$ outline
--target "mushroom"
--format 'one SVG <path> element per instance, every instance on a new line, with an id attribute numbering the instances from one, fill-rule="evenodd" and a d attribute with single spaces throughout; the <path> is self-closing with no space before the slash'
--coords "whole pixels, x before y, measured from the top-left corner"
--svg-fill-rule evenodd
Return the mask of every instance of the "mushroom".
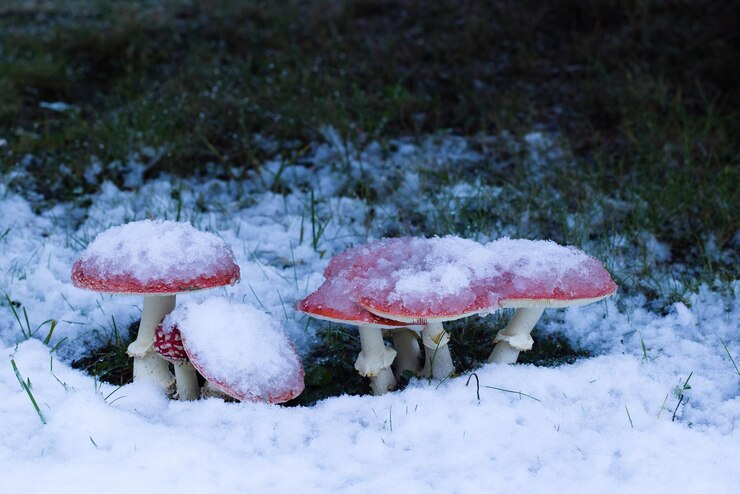
<path id="1" fill-rule="evenodd" d="M 505 238 L 487 244 L 497 262 L 496 267 L 497 272 L 480 283 L 499 295 L 499 305 L 504 308 L 517 308 L 516 312 L 505 329 L 499 332 L 494 341 L 497 343 L 488 359 L 488 363 L 515 363 L 520 352 L 532 349 L 533 341 L 530 334 L 545 308 L 557 308 L 589 304 L 614 294 L 618 288 L 609 273 L 598 260 L 573 247 L 565 247 L 550 241 L 513 240 Z"/>
<path id="2" fill-rule="evenodd" d="M 157 355 L 174 366 L 176 382 L 176 398 L 182 400 L 194 400 L 198 398 L 200 393 L 196 369 L 192 366 L 182 343 L 181 334 L 176 324 L 173 324 L 170 319 L 170 315 L 166 316 L 162 323 L 158 325 L 155 332 L 154 349 Z"/>
<path id="3" fill-rule="evenodd" d="M 385 300 L 364 296 L 360 298 L 360 305 L 375 315 L 407 324 L 423 325 L 422 336 L 422 342 L 425 348 L 425 363 L 421 374 L 426 377 L 443 379 L 448 377 L 454 373 L 454 366 L 448 345 L 450 336 L 444 329 L 443 323 L 473 315 L 485 314 L 491 311 L 492 307 L 485 294 L 478 298 L 476 305 L 463 308 L 450 307 L 446 312 L 436 312 L 432 317 L 423 311 L 407 310 L 398 310 L 402 308 L 390 304 Z"/>
<path id="4" fill-rule="evenodd" d="M 183 346 L 193 366 L 211 386 L 239 401 L 281 403 L 297 397 L 304 390 L 304 372 L 296 350 L 279 322 L 275 319 L 251 305 L 236 303 L 224 297 L 213 297 L 199 301 L 190 301 L 174 310 L 167 319 L 168 324 L 176 325 L 180 330 Z M 204 391 L 204 395 L 213 395 Z"/>
<path id="5" fill-rule="evenodd" d="M 134 380 L 145 379 L 153 380 L 166 389 L 172 388 L 173 380 L 166 361 L 158 357 L 152 348 L 156 326 L 175 307 L 176 294 L 234 284 L 239 280 L 240 270 L 228 245 L 216 235 L 196 230 L 189 223 L 143 220 L 111 228 L 101 233 L 88 245 L 72 268 L 72 280 L 74 285 L 80 288 L 101 292 L 143 295 L 144 301 L 137 339 L 128 346 L 128 354 L 134 358 Z"/>
<path id="6" fill-rule="evenodd" d="M 449 338 L 443 327 L 443 322 L 489 312 L 497 307 L 497 298 L 483 287 L 475 285 L 481 257 L 487 256 L 484 247 L 476 242 L 455 237 L 429 238 L 404 238 L 381 240 L 355 248 L 350 260 L 343 261 L 345 276 L 353 282 L 353 293 L 361 306 L 370 312 L 384 318 L 416 325 L 423 325 L 422 340 L 425 350 L 425 364 L 422 372 L 426 377 L 445 378 L 455 372 L 448 346 Z"/>
<path id="7" fill-rule="evenodd" d="M 355 363 L 355 368 L 362 376 L 370 378 L 373 394 L 381 395 L 395 388 L 397 383 L 391 368 L 392 363 L 396 357 L 396 350 L 385 347 L 381 329 L 402 328 L 407 324 L 381 318 L 370 313 L 352 301 L 352 283 L 341 275 L 342 271 L 327 279 L 317 290 L 304 299 L 296 302 L 296 309 L 318 319 L 357 326 L 360 337 L 361 351 Z M 403 340 L 400 345 L 405 348 L 411 346 L 409 342 Z M 409 365 L 406 355 L 403 365 Z"/>

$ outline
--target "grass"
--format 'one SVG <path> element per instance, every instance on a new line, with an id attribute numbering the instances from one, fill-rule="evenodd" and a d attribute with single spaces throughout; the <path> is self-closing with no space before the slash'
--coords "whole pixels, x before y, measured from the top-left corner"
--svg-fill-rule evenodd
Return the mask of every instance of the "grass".
<path id="1" fill-rule="evenodd" d="M 285 178 L 293 164 L 309 161 L 316 144 L 331 138 L 320 130 L 330 125 L 345 148 L 336 170 L 349 171 L 349 161 L 375 141 L 386 156 L 394 152 L 400 135 L 417 144 L 430 135 L 440 143 L 447 135 L 463 135 L 482 159 L 449 164 L 407 163 L 374 181 L 370 164 L 359 177 L 347 172 L 340 193 L 369 203 L 368 224 L 383 225 L 377 236 L 458 234 L 483 240 L 503 235 L 542 238 L 578 245 L 607 262 L 624 294 L 643 293 L 658 312 L 688 298 L 702 282 L 728 291 L 740 265 L 737 244 L 740 167 L 740 72 L 736 70 L 737 37 L 733 20 L 740 17 L 738 2 L 687 1 L 577 2 L 570 0 L 512 2 L 379 0 L 280 2 L 221 0 L 41 1 L 7 0 L 0 7 L 0 143 L 0 176 L 40 210 L 63 200 L 83 207 L 106 179 L 125 190 L 127 162 L 136 154 L 146 167 L 144 180 L 161 175 L 246 180 L 269 159 L 280 159 L 280 166 L 262 186 L 276 194 L 289 194 Z M 320 326 L 321 345 L 307 359 L 305 404 L 340 391 L 365 394 L 368 386 L 352 370 L 358 342 L 342 328 Z M 460 370 L 474 369 L 490 352 L 492 336 L 506 323 L 500 315 L 450 324 L 455 363 Z M 109 345 L 75 364 L 118 385 L 131 379 L 124 343 L 115 330 Z M 320 192 L 308 191 L 300 237 L 320 253 L 332 215 Z M 535 337 L 535 348 L 521 359 L 539 365 L 559 365 L 586 356 L 559 337 Z M 547 169 L 531 156 L 526 136 L 536 129 L 548 137 L 538 152 L 550 156 Z M 418 174 L 420 201 L 412 201 L 402 190 L 405 171 Z M 186 215 L 180 188 L 173 191 L 174 219 Z M 24 335 L 33 333 L 27 319 L 7 300 Z M 387 202 L 394 206 L 394 218 L 379 218 Z M 462 182 L 471 186 L 463 196 L 454 188 Z M 666 245 L 667 252 L 658 256 L 655 245 Z M 91 164 L 100 172 L 88 180 Z M 206 211 L 199 202 L 192 214 Z M 64 101 L 65 109 L 48 105 Z M 10 234 L 6 225 L 0 243 Z"/>
<path id="2" fill-rule="evenodd" d="M 728 348 L 726 344 L 722 338 L 720 338 L 721 343 L 723 347 L 734 367 L 735 371 L 735 372 L 739 377 L 740 375 L 740 370 Z"/>
<path id="3" fill-rule="evenodd" d="M 32 392 L 30 380 L 26 381 L 21 375 L 16 363 L 14 359 L 11 359 L 10 362 L 13 369 L 15 375 L 20 384 L 25 391 L 30 400 L 32 405 L 39 417 L 39 418 L 44 425 L 46 424 L 46 420 L 39 407 Z"/>
<path id="4" fill-rule="evenodd" d="M 132 322 L 128 329 L 129 339 L 123 338 L 119 332 L 113 319 L 112 329 L 108 343 L 99 348 L 88 355 L 72 363 L 72 368 L 82 369 L 95 376 L 96 380 L 119 386 L 132 382 L 133 378 L 133 362 L 126 352 L 129 343 L 135 339 L 138 332 L 139 321 Z"/>

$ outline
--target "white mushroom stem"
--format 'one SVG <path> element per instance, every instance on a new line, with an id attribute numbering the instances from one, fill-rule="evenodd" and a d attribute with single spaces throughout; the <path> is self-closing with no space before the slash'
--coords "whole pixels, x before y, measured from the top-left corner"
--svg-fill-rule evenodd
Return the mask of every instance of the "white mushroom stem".
<path id="1" fill-rule="evenodd" d="M 134 368 L 133 373 L 135 381 L 142 380 L 154 381 L 169 392 L 175 380 L 169 370 L 168 363 L 153 351 L 154 334 L 157 326 L 167 314 L 174 309 L 176 297 L 172 295 L 157 296 L 153 295 L 144 296 L 143 309 L 137 339 L 130 344 L 127 349 L 128 355 L 134 358 Z"/>
<path id="2" fill-rule="evenodd" d="M 397 353 L 394 363 L 396 379 L 400 378 L 404 371 L 409 371 L 416 375 L 420 373 L 421 369 L 421 351 L 416 332 L 407 328 L 392 329 L 392 334 L 393 346 Z"/>
<path id="3" fill-rule="evenodd" d="M 442 322 L 428 322 L 424 327 L 422 334 L 422 339 L 425 349 L 425 364 L 421 374 L 426 377 L 440 379 L 445 379 L 454 373 L 454 367 L 448 345 L 450 337 L 443 327 Z"/>
<path id="4" fill-rule="evenodd" d="M 355 363 L 355 367 L 362 376 L 369 377 L 371 381 L 371 386 L 374 395 L 381 395 L 396 387 L 397 383 L 390 367 L 396 355 L 396 351 L 385 346 L 381 331 L 378 327 L 369 325 L 359 325 L 359 330 L 361 346 L 361 351 Z"/>
<path id="5" fill-rule="evenodd" d="M 499 332 L 494 341 L 497 343 L 488 359 L 488 363 L 500 363 L 511 364 L 516 362 L 521 351 L 526 351 L 532 349 L 533 341 L 530 334 L 543 312 L 545 307 L 524 307 L 518 308 L 511 320 L 504 330 Z"/>
<path id="6" fill-rule="evenodd" d="M 188 362 L 183 363 L 185 364 L 174 363 L 177 391 L 177 398 L 180 400 L 185 400 L 189 401 L 198 399 L 200 394 L 200 389 L 198 383 L 197 374 L 195 368 Z"/>

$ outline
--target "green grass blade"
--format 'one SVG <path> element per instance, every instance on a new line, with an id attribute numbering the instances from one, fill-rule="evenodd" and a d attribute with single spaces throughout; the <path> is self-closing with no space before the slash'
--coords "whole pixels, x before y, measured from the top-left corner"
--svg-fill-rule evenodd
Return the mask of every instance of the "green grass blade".
<path id="1" fill-rule="evenodd" d="M 740 376 L 740 370 L 738 366 L 730 352 L 726 344 L 722 338 L 720 338 L 720 340 L 723 346 L 725 351 L 730 359 L 735 369 L 737 375 Z"/>
<path id="2" fill-rule="evenodd" d="M 24 338 L 29 339 L 31 335 L 27 335 L 24 328 L 22 323 L 13 303 L 10 298 L 6 291 L 5 293 L 5 297 L 8 303 L 9 307 L 10 307 L 21 330 L 24 337 Z"/>
<path id="3" fill-rule="evenodd" d="M 527 394 L 520 391 L 516 391 L 498 387 L 493 386 L 483 385 L 482 387 L 496 390 L 500 391 L 519 395 L 520 400 L 522 396 L 527 397 L 535 401 L 540 402 L 541 402 L 541 400 L 537 398 Z"/>
<path id="4" fill-rule="evenodd" d="M 15 359 L 11 359 L 11 364 L 15 374 L 19 382 L 27 394 L 42 423 L 45 424 L 47 423 L 38 405 L 28 384 L 22 377 L 16 364 L 14 360 Z"/>

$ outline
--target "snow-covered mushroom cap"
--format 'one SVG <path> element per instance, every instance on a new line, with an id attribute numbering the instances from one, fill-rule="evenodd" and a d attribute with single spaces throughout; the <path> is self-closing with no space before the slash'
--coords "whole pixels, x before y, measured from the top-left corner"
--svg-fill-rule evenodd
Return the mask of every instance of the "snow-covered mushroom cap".
<path id="1" fill-rule="evenodd" d="M 493 261 L 479 283 L 498 295 L 500 307 L 561 307 L 589 303 L 614 294 L 618 287 L 601 262 L 573 246 L 563 246 L 551 241 L 501 238 L 486 245 L 490 251 Z"/>
<path id="2" fill-rule="evenodd" d="M 319 288 L 304 299 L 296 302 L 296 309 L 319 319 L 340 323 L 371 326 L 380 329 L 399 327 L 405 327 L 404 323 L 383 318 L 369 312 L 355 302 L 356 296 L 352 291 L 352 282 L 341 276 L 337 275 L 326 280 Z"/>
<path id="3" fill-rule="evenodd" d="M 364 246 L 363 256 L 357 255 L 349 264 L 348 275 L 353 281 L 359 303 L 369 311 L 386 318 L 412 323 L 442 322 L 492 310 L 498 307 L 497 297 L 477 282 L 484 274 L 490 256 L 484 246 L 474 241 L 450 236 L 441 238 L 403 238 L 373 242 Z"/>
<path id="4" fill-rule="evenodd" d="M 206 380 L 223 392 L 241 401 L 280 403 L 298 396 L 304 388 L 304 371 L 294 347 L 277 320 L 252 306 L 233 302 L 225 298 L 215 297 L 200 301 L 190 301 L 176 309 L 166 317 L 163 325 L 177 325 L 181 333 L 183 344 L 192 364 Z"/>
<path id="5" fill-rule="evenodd" d="M 362 263 L 355 259 L 350 266 L 361 306 L 380 316 L 411 322 L 418 320 L 445 320 L 504 307 L 517 307 L 531 305 L 559 307 L 594 301 L 612 294 L 616 291 L 616 285 L 600 262 L 576 248 L 561 246 L 554 242 L 504 238 L 482 245 L 472 241 L 451 237 L 427 239 L 401 239 L 377 249 L 367 248 L 368 255 Z"/>
<path id="6" fill-rule="evenodd" d="M 142 220 L 111 228 L 101 233 L 88 245 L 74 265 L 72 271 L 72 281 L 76 287 L 102 292 L 141 294 L 169 294 L 204 289 L 233 284 L 239 280 L 240 270 L 228 245 L 220 238 L 214 234 L 197 230 L 188 223 L 169 221 Z"/>

